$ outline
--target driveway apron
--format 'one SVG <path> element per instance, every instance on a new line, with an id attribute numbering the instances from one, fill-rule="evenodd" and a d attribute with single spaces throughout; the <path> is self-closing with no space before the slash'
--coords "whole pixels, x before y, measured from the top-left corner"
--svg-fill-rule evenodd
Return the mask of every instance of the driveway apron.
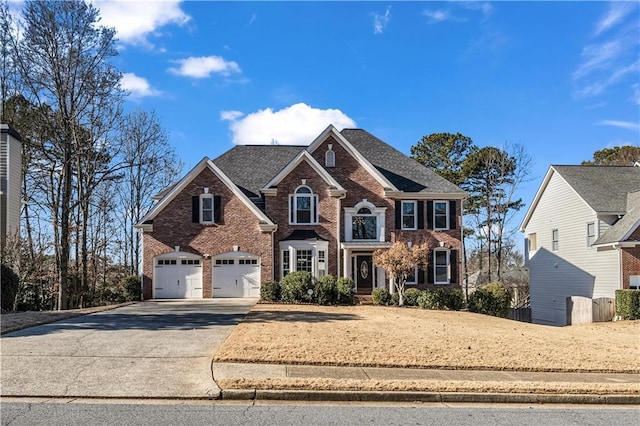
<path id="1" fill-rule="evenodd" d="M 61 321 L 3 335 L 0 339 L 1 366 L 1 396 L 141 398 L 216 398 L 220 391 L 212 377 L 211 364 L 212 356 L 236 325 L 255 303 L 256 299 L 209 299 L 195 300 L 147 301 L 112 310 Z"/>

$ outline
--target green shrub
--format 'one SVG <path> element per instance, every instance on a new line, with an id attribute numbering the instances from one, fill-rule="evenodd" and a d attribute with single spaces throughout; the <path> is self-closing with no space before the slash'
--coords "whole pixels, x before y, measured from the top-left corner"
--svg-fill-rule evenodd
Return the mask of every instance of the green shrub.
<path id="1" fill-rule="evenodd" d="M 1 280 L 0 285 L 1 293 L 0 291 L 1 302 L 0 306 L 3 311 L 8 311 L 13 310 L 14 301 L 19 288 L 19 277 L 11 268 L 2 264 L 1 267 Z"/>
<path id="2" fill-rule="evenodd" d="M 410 288 L 405 290 L 404 299 L 404 304 L 407 306 L 418 306 L 418 299 L 423 292 L 423 291 L 420 290 L 416 288 Z"/>
<path id="3" fill-rule="evenodd" d="M 640 290 L 621 289 L 615 291 L 616 309 L 616 314 L 625 320 L 633 320 L 640 319 Z"/>
<path id="4" fill-rule="evenodd" d="M 390 304 L 395 306 L 399 306 L 399 293 L 397 292 L 390 294 L 391 297 L 389 305 Z"/>
<path id="5" fill-rule="evenodd" d="M 261 300 L 271 302 L 275 302 L 280 300 L 281 294 L 281 287 L 279 282 L 275 281 L 267 281 L 261 285 L 260 294 Z"/>
<path id="6" fill-rule="evenodd" d="M 469 310 L 473 312 L 507 318 L 511 301 L 511 296 L 507 288 L 500 283 L 491 283 L 478 289 L 469 297 Z"/>
<path id="7" fill-rule="evenodd" d="M 391 296 L 388 290 L 384 288 L 378 288 L 373 290 L 372 295 L 373 304 L 376 305 L 388 305 L 391 301 Z"/>
<path id="8" fill-rule="evenodd" d="M 317 280 L 315 284 L 314 295 L 313 295 L 316 302 L 321 305 L 328 305 L 335 304 L 338 298 L 337 289 L 336 278 L 331 275 L 325 275 Z"/>
<path id="9" fill-rule="evenodd" d="M 418 299 L 418 306 L 425 309 L 442 310 L 460 310 L 464 305 L 464 298 L 462 290 L 458 288 L 448 288 L 437 288 L 428 290 L 422 293 Z"/>
<path id="10" fill-rule="evenodd" d="M 281 281 L 281 301 L 292 303 L 299 302 L 311 302 L 313 297 L 308 294 L 308 290 L 314 288 L 311 274 L 309 272 L 299 271 L 287 274 Z"/>
<path id="11" fill-rule="evenodd" d="M 342 277 L 337 279 L 336 283 L 337 291 L 337 303 L 342 304 L 352 305 L 354 302 L 354 292 L 355 286 L 354 281 L 350 278 L 346 278 Z"/>
<path id="12" fill-rule="evenodd" d="M 124 298 L 128 301 L 140 301 L 142 293 L 141 284 L 141 280 L 139 276 L 135 275 L 130 275 L 132 276 L 125 277 L 123 282 Z"/>

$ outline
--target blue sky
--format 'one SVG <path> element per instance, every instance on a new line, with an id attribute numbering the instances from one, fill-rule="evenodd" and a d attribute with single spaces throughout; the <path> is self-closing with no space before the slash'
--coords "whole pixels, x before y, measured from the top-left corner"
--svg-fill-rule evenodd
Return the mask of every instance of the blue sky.
<path id="1" fill-rule="evenodd" d="M 348 2 L 167 2 L 95 2 L 102 14 L 104 24 L 115 26 L 119 37 L 117 65 L 124 73 L 123 86 L 130 91 L 126 108 L 156 110 L 186 168 L 194 166 L 203 156 L 216 157 L 237 143 L 308 143 L 327 125 L 364 128 L 405 153 L 424 135 L 436 132 L 460 132 L 472 138 L 479 146 L 521 142 L 535 161 L 531 174 L 533 180 L 518 194 L 529 204 L 549 164 L 577 164 L 592 157 L 593 151 L 621 144 L 640 144 L 640 6 L 633 2 Z"/>

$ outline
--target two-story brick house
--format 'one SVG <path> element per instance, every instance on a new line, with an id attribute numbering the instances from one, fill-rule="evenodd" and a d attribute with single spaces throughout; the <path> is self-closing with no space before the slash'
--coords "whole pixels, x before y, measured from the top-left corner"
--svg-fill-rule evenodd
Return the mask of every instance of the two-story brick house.
<path id="1" fill-rule="evenodd" d="M 157 205 L 135 226 L 143 232 L 143 298 L 258 297 L 261 282 L 280 279 L 291 271 L 310 271 L 315 278 L 328 274 L 353 278 L 359 293 L 369 293 L 375 288 L 390 287 L 384 270 L 372 264 L 372 254 L 376 249 L 390 247 L 395 240 L 416 244 L 426 241 L 432 249 L 427 270 L 418 270 L 408 284 L 422 288 L 437 286 L 457 286 L 460 282 L 461 242 L 461 202 L 466 194 L 459 188 L 362 129 L 345 129 L 341 133 L 331 125 L 307 146 L 239 145 L 213 160 L 205 158 L 180 181 L 157 195 Z"/>

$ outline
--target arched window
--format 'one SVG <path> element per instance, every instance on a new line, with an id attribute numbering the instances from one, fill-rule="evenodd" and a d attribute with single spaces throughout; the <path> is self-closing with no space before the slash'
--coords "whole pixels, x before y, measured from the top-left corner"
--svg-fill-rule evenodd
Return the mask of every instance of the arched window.
<path id="1" fill-rule="evenodd" d="M 325 166 L 329 168 L 330 167 L 335 167 L 335 152 L 331 149 L 330 149 L 326 151 L 325 156 Z"/>
<path id="2" fill-rule="evenodd" d="M 375 240 L 377 237 L 377 216 L 373 214 L 370 208 L 366 207 L 360 207 L 356 214 L 352 216 L 352 240 Z"/>
<path id="3" fill-rule="evenodd" d="M 317 202 L 318 198 L 308 186 L 301 186 L 296 189 L 294 194 L 290 196 L 290 219 L 292 224 L 310 224 L 317 223 Z"/>

